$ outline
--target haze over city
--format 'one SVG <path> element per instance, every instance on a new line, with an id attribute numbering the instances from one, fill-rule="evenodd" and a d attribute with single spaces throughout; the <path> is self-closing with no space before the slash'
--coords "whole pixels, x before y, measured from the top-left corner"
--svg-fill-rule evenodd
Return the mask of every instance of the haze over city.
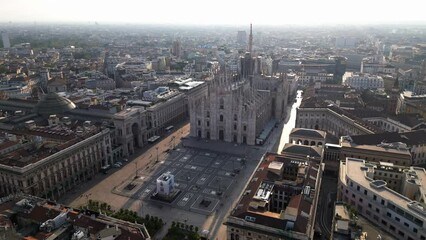
<path id="1" fill-rule="evenodd" d="M 323 0 L 291 1 L 246 1 L 218 0 L 214 1 L 56 0 L 10 0 L 0 2 L 0 240 L 112 240 L 426 240 L 426 17 L 422 2 L 411 0 L 394 2 L 366 0 L 352 1 Z"/>
<path id="2" fill-rule="evenodd" d="M 12 1 L 2 1 L 0 11 L 0 22 L 73 22 L 86 23 L 90 22 L 109 23 L 154 24 L 227 25 L 239 25 L 254 22 L 258 25 L 315 25 L 330 24 L 334 25 L 345 24 L 366 24 L 425 23 L 426 18 L 419 0 L 398 1 L 394 2 L 364 0 L 354 1 L 325 0 L 319 1 L 314 0 L 302 1 L 276 1 L 272 0 L 254 1 L 230 1 L 226 0 L 208 1 L 187 0 L 177 1 L 172 0 L 152 1 L 123 0 L 119 1 L 85 0 L 63 1 L 47 0 L 16 0 Z"/>

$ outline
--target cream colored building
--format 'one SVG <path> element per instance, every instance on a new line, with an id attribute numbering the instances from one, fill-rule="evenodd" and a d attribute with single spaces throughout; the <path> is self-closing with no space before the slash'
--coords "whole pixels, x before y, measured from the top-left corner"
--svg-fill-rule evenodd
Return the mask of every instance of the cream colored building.
<path id="1" fill-rule="evenodd" d="M 117 143 L 123 145 L 123 155 L 126 156 L 132 155 L 136 149 L 144 146 L 148 143 L 148 139 L 154 136 L 160 136 L 164 134 L 168 126 L 178 123 L 187 118 L 187 102 L 184 93 L 174 92 L 164 98 L 150 102 L 144 102 L 144 106 L 131 107 L 114 114 L 113 120 L 116 131 Z"/>
<path id="2" fill-rule="evenodd" d="M 290 140 L 289 142 L 294 144 L 298 144 L 310 146 L 324 147 L 324 146 L 326 142 L 326 132 L 324 131 L 311 129 L 301 128 L 293 128 L 289 136 Z"/>
<path id="3" fill-rule="evenodd" d="M 28 136 L 33 136 L 32 141 L 32 148 L 26 147 L 0 157 L 0 195 L 6 195 L 20 193 L 20 192 L 52 199 L 56 199 L 74 187 L 94 177 L 101 169 L 101 167 L 112 163 L 110 129 L 99 129 L 92 125 L 90 128 L 81 128 L 82 133 L 69 133 L 69 135 L 62 131 L 57 132 L 52 129 L 41 130 L 42 128 L 24 132 Z M 48 140 L 50 139 L 56 139 L 56 141 Z"/>
<path id="4" fill-rule="evenodd" d="M 395 164 L 395 165 L 410 166 L 412 165 L 412 159 L 410 151 L 406 144 L 402 143 L 386 143 L 384 142 L 379 144 L 373 145 L 359 143 L 355 143 L 350 136 L 345 136 L 340 138 L 340 159 L 344 159 L 347 157 L 363 159 L 367 161 L 374 162 L 385 162 Z"/>
<path id="5" fill-rule="evenodd" d="M 347 158 L 340 163 L 340 171 L 338 181 L 338 199 L 343 201 L 356 209 L 357 213 L 370 220 L 384 230 L 389 233 L 397 239 L 406 240 L 426 240 L 426 208 L 425 204 L 426 196 L 426 173 L 424 168 L 396 166 L 389 163 L 371 163 L 361 159 L 351 158 Z"/>
<path id="6" fill-rule="evenodd" d="M 311 97 L 303 100 L 300 106 L 297 110 L 296 128 L 304 128 L 321 130 L 337 137 L 348 135 L 373 134 L 382 132 L 381 129 L 359 118 L 332 104 L 328 104 L 314 97 Z"/>

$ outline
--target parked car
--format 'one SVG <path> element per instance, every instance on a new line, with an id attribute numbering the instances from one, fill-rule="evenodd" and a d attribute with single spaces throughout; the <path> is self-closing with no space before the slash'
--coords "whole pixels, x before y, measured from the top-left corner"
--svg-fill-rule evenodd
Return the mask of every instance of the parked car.
<path id="1" fill-rule="evenodd" d="M 123 158 L 122 161 L 126 162 L 130 161 L 126 158 Z"/>
<path id="2" fill-rule="evenodd" d="M 122 166 L 120 164 L 116 163 L 113 165 L 115 168 L 120 168 Z"/>

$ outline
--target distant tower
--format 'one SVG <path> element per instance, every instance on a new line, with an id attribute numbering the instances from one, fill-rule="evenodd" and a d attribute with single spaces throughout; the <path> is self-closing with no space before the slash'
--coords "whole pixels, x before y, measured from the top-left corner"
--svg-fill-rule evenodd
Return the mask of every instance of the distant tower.
<path id="1" fill-rule="evenodd" d="M 237 34 L 237 44 L 246 45 L 247 43 L 247 38 L 246 31 L 238 31 Z"/>
<path id="2" fill-rule="evenodd" d="M 50 80 L 50 74 L 48 69 L 41 69 L 40 72 L 40 85 L 43 90 L 47 89 L 47 85 L 49 80 Z"/>
<path id="3" fill-rule="evenodd" d="M 249 41 L 249 49 L 248 49 L 250 53 L 251 56 L 252 54 L 252 49 L 253 39 L 252 28 L 252 24 L 250 24 L 250 28 Z"/>
<path id="4" fill-rule="evenodd" d="M 253 42 L 252 25 L 251 23 L 250 26 L 250 31 L 248 48 L 248 52 L 246 52 L 244 56 L 240 58 L 241 68 L 241 75 L 242 77 L 250 80 L 250 83 L 253 77 L 255 66 L 255 59 L 253 59 L 252 46 Z"/>
<path id="5" fill-rule="evenodd" d="M 2 35 L 3 47 L 4 48 L 10 48 L 10 41 L 8 32 L 2 32 L 1 35 Z"/>
<path id="6" fill-rule="evenodd" d="M 177 57 L 179 57 L 177 58 L 181 57 L 182 51 L 181 42 L 178 40 L 177 40 L 173 42 L 172 50 L 172 54 Z"/>

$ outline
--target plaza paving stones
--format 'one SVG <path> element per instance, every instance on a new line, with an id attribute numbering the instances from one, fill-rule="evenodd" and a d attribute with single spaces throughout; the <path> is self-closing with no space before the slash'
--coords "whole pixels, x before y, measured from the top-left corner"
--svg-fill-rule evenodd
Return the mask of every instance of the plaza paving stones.
<path id="1" fill-rule="evenodd" d="M 151 176 L 139 181 L 137 186 L 131 192 L 134 194 L 130 197 L 137 199 L 143 199 L 154 203 L 170 205 L 172 207 L 207 215 L 212 214 L 218 206 L 223 205 L 223 201 L 226 201 L 227 197 L 230 193 L 232 184 L 235 182 L 234 178 L 239 176 L 233 173 L 233 169 L 242 168 L 241 158 L 232 155 L 215 153 L 204 150 L 199 150 L 178 148 L 170 152 L 169 156 Z M 175 187 L 181 191 L 178 197 L 171 203 L 163 203 L 149 198 L 156 190 L 156 180 L 161 174 L 166 172 L 171 172 L 175 177 Z M 120 190 L 125 191 L 117 188 L 116 192 Z"/>
<path id="2" fill-rule="evenodd" d="M 218 205 L 220 201 L 218 199 L 210 197 L 202 196 L 198 196 L 198 197 L 192 205 L 191 208 L 191 210 L 197 212 L 207 214 L 211 214 L 215 209 Z M 202 205 L 203 201 L 210 203 L 207 205 Z"/>
<path id="3" fill-rule="evenodd" d="M 185 207 L 188 203 L 193 198 L 194 194 L 192 193 L 185 193 L 180 199 L 177 203 L 177 205 L 181 207 Z"/>

